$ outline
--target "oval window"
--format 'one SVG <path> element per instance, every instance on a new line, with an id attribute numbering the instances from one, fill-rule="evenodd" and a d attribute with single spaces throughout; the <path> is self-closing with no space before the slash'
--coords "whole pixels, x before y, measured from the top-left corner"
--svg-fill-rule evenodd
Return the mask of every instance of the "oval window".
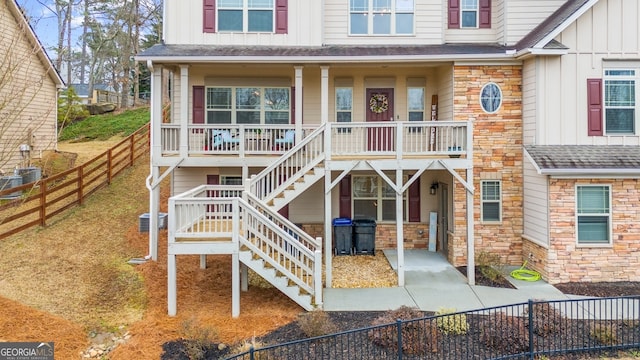
<path id="1" fill-rule="evenodd" d="M 490 113 L 494 113 L 498 111 L 501 105 L 502 99 L 502 95 L 500 87 L 496 84 L 491 82 L 484 85 L 481 91 L 480 98 L 480 102 L 482 107 L 485 112 Z"/>

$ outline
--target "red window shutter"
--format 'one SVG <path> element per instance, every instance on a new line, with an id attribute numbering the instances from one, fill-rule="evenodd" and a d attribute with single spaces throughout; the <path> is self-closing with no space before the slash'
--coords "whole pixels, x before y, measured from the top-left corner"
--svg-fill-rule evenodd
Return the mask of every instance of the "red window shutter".
<path id="1" fill-rule="evenodd" d="M 350 218 L 351 216 L 351 175 L 347 175 L 340 181 L 339 190 L 339 217 Z"/>
<path id="2" fill-rule="evenodd" d="M 409 187 L 408 191 L 409 203 L 409 209 L 408 218 L 409 222 L 420 222 L 420 181 L 419 179 L 412 183 Z"/>
<path id="3" fill-rule="evenodd" d="M 602 92 L 602 79 L 587 79 L 588 112 L 588 136 L 603 136 L 603 108 L 602 99 L 603 101 Z"/>
<path id="4" fill-rule="evenodd" d="M 288 34 L 288 0 L 276 0 L 276 7 L 275 11 L 276 17 L 276 34 Z"/>
<path id="5" fill-rule="evenodd" d="M 461 28 L 460 27 L 460 5 L 459 0 L 448 0 L 448 28 L 453 29 Z"/>
<path id="6" fill-rule="evenodd" d="M 293 124 L 295 124 L 295 110 L 296 112 L 295 101 L 296 97 L 295 96 L 295 87 L 291 87 L 291 97 L 290 95 L 291 103 L 291 107 L 290 105 L 291 111 L 291 119 L 290 123 Z"/>
<path id="7" fill-rule="evenodd" d="M 491 28 L 491 0 L 480 0 L 479 3 L 479 28 Z"/>
<path id="8" fill-rule="evenodd" d="M 204 101 L 205 97 L 204 86 L 193 86 L 193 111 L 192 115 L 193 115 L 192 123 L 197 124 L 203 124 L 205 116 L 204 115 L 204 108 L 205 106 Z"/>
<path id="9" fill-rule="evenodd" d="M 208 33 L 215 33 L 215 22 L 216 16 L 215 6 L 216 0 L 203 0 L 203 32 Z"/>
<path id="10" fill-rule="evenodd" d="M 219 175 L 207 175 L 207 185 L 219 185 L 219 179 L 220 179 Z"/>

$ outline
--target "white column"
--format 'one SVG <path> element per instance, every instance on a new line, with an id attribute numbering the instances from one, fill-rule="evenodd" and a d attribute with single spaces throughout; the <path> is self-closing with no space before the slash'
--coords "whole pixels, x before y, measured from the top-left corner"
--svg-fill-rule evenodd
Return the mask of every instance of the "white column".
<path id="1" fill-rule="evenodd" d="M 189 106 L 189 65 L 180 65 L 180 136 L 180 157 L 185 158 L 188 156 L 188 142 Z"/>
<path id="2" fill-rule="evenodd" d="M 332 288 L 332 255 L 333 251 L 332 246 L 332 232 L 331 195 L 332 191 L 330 191 L 331 187 L 331 171 L 326 168 L 324 177 L 325 187 L 324 185 L 325 193 L 324 200 L 325 218 L 324 222 L 325 242 L 324 246 L 325 248 L 325 279 L 327 288 Z"/>
<path id="3" fill-rule="evenodd" d="M 295 90 L 295 118 L 296 122 L 295 127 L 295 144 L 299 143 L 303 137 L 302 127 L 303 123 L 303 86 L 303 66 L 295 66 L 295 84 L 294 82 Z"/>
<path id="4" fill-rule="evenodd" d="M 321 109 L 320 108 L 321 116 L 321 124 L 326 124 L 329 118 L 328 109 L 329 103 L 328 98 L 329 100 L 329 66 L 321 66 L 321 105 L 320 103 Z"/>
<path id="5" fill-rule="evenodd" d="M 151 146 L 150 166 L 150 175 L 148 187 L 149 191 L 149 251 L 148 255 L 156 262 L 158 258 L 158 219 L 160 196 L 160 190 L 159 185 L 154 188 L 150 187 L 149 184 L 155 184 L 159 178 L 159 167 L 153 165 L 156 160 L 161 158 L 162 152 L 162 146 L 161 139 L 162 131 L 161 127 L 162 121 L 162 66 L 158 65 L 152 65 L 149 61 L 148 66 L 152 69 L 151 84 L 152 93 L 150 106 L 151 110 L 150 117 L 151 130 L 150 148 Z"/>
<path id="6" fill-rule="evenodd" d="M 235 250 L 232 255 L 232 317 L 235 318 L 239 317 L 240 311 L 240 270 L 239 253 Z"/>
<path id="7" fill-rule="evenodd" d="M 158 244 L 159 232 L 158 227 L 160 200 L 160 186 L 159 184 L 150 190 L 149 228 L 149 255 L 153 261 L 157 261 L 158 257 Z M 150 183 L 153 184 L 158 182 L 160 171 L 159 166 L 151 166 L 151 172 Z"/>
<path id="8" fill-rule="evenodd" d="M 475 266 L 474 233 L 474 194 L 467 188 L 466 193 L 467 221 L 467 276 L 469 285 L 475 285 Z M 472 167 L 466 170 L 466 180 L 469 185 L 473 187 L 473 169 Z"/>
<path id="9" fill-rule="evenodd" d="M 397 264 L 398 286 L 404 286 L 405 282 L 404 275 L 404 251 L 403 218 L 403 194 L 396 192 L 396 224 L 397 232 L 396 230 L 397 242 Z M 402 169 L 396 169 L 396 188 L 401 189 L 403 185 L 403 179 L 402 177 L 403 173 Z"/>
<path id="10" fill-rule="evenodd" d="M 205 254 L 201 254 L 200 257 L 200 269 L 206 269 L 206 256 Z"/>
<path id="11" fill-rule="evenodd" d="M 168 256 L 168 267 L 167 265 L 168 277 L 168 314 L 170 316 L 175 316 L 177 312 L 177 278 L 176 259 L 176 255 L 170 254 Z"/>

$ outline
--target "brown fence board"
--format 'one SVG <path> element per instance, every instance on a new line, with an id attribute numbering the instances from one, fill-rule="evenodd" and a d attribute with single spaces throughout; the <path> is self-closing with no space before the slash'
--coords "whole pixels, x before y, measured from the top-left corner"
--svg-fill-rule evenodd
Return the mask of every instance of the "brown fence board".
<path id="1" fill-rule="evenodd" d="M 110 183 L 112 179 L 128 167 L 133 166 L 136 160 L 149 152 L 150 140 L 150 130 L 147 124 L 109 150 L 97 156 L 81 165 L 32 183 L 13 188 L 0 191 L 0 196 L 20 191 L 24 193 L 19 199 L 9 200 L 4 204 L 0 204 L 0 240 L 37 225 L 45 225 L 47 220 L 73 207 L 80 205 L 89 196 Z"/>

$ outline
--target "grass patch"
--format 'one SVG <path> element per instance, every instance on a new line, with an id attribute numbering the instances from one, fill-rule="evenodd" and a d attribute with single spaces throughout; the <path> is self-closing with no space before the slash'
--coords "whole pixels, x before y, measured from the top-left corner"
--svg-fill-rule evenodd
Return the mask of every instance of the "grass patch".
<path id="1" fill-rule="evenodd" d="M 150 112 L 149 108 L 145 107 L 125 111 L 91 116 L 81 121 L 68 126 L 63 129 L 59 137 L 59 141 L 74 140 L 106 140 L 116 135 L 127 136 L 139 129 L 142 126 L 149 122 L 150 118 Z"/>

